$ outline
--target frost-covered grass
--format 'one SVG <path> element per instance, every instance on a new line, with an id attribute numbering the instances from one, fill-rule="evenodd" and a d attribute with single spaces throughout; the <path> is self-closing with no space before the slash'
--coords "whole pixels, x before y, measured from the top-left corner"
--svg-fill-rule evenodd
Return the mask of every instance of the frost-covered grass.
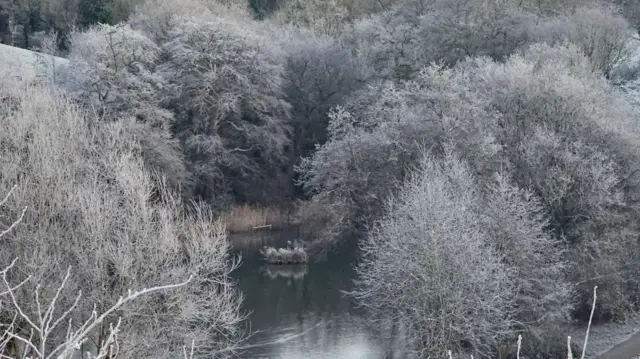
<path id="1" fill-rule="evenodd" d="M 0 44 L 0 67 L 15 75 L 20 73 L 20 77 L 24 79 L 33 79 L 42 76 L 48 77 L 54 75 L 56 68 L 69 62 L 66 59 L 52 56 L 16 47 Z"/>

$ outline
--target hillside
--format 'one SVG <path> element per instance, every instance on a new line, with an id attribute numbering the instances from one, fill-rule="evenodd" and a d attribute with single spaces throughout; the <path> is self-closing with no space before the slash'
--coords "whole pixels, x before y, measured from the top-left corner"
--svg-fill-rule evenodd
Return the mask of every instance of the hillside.
<path id="1" fill-rule="evenodd" d="M 27 78 L 31 77 L 42 76 L 55 76 L 56 72 L 51 70 L 59 67 L 59 66 L 68 62 L 66 59 L 52 56 L 16 47 L 0 44 L 0 65 L 2 69 L 18 76 L 23 76 Z"/>

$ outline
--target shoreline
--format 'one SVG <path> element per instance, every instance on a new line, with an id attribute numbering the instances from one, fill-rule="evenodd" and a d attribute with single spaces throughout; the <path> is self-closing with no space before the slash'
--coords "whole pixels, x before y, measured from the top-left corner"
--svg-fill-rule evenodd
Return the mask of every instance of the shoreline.
<path id="1" fill-rule="evenodd" d="M 640 353 L 640 314 L 636 314 L 629 317 L 625 323 L 608 323 L 592 326 L 589 335 L 585 359 L 636 359 Z M 581 346 L 584 342 L 584 338 L 586 327 L 582 327 L 571 330 L 572 341 Z M 574 353 L 574 357 L 579 357 L 582 353 Z"/>

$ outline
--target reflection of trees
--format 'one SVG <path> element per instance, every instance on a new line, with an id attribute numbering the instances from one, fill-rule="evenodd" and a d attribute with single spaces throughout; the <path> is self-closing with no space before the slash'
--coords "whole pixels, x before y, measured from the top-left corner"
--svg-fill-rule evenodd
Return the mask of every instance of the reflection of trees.
<path id="1" fill-rule="evenodd" d="M 408 344 L 405 340 L 406 336 L 406 329 L 402 319 L 396 316 L 384 315 L 373 315 L 367 314 L 363 319 L 363 321 L 373 337 L 375 337 L 380 347 L 384 349 L 384 353 L 383 357 L 386 359 L 404 359 L 416 357 L 411 355 L 407 348 Z"/>
<path id="2" fill-rule="evenodd" d="M 298 279 L 292 280 L 295 269 L 288 269 L 284 266 L 278 270 L 282 272 L 291 271 L 292 275 L 279 275 L 273 278 L 260 272 L 263 263 L 250 261 L 245 257 L 243 266 L 235 272 L 235 276 L 238 280 L 238 288 L 245 294 L 244 307 L 252 311 L 251 318 L 252 328 L 266 328 L 287 323 L 292 323 L 292 319 L 297 320 L 302 316 L 312 314 L 316 316 L 331 315 L 352 310 L 350 299 L 344 296 L 339 290 L 348 290 L 351 284 L 352 272 L 350 263 L 311 263 L 306 266 L 307 274 L 301 276 L 298 272 Z"/>
<path id="3" fill-rule="evenodd" d="M 299 280 L 303 278 L 308 272 L 307 265 L 270 265 L 266 264 L 268 265 L 263 265 L 260 269 L 263 274 L 267 276 L 271 279 L 276 279 L 280 277 L 295 280 Z"/>
<path id="4" fill-rule="evenodd" d="M 345 313 L 341 315 L 335 315 L 328 319 L 315 317 L 307 318 L 290 329 L 294 333 L 276 334 L 271 336 L 272 343 L 278 343 L 274 345 L 270 345 L 259 348 L 246 358 L 261 355 L 276 359 L 298 359 L 303 358 L 314 359 L 331 357 L 345 359 L 356 358 L 379 359 L 407 359 L 408 357 L 402 353 L 402 346 L 398 343 L 382 342 L 365 329 L 367 325 L 364 317 L 349 313 Z M 385 347 L 393 343 L 394 347 Z"/>

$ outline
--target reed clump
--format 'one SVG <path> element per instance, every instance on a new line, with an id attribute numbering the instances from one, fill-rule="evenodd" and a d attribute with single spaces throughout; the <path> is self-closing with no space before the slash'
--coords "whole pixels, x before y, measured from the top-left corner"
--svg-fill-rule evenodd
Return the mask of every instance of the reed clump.
<path id="1" fill-rule="evenodd" d="M 276 248 L 271 246 L 267 246 L 260 251 L 267 263 L 272 264 L 302 264 L 308 262 L 308 255 L 306 251 L 299 243 L 293 244 L 289 241 L 286 248 Z"/>

